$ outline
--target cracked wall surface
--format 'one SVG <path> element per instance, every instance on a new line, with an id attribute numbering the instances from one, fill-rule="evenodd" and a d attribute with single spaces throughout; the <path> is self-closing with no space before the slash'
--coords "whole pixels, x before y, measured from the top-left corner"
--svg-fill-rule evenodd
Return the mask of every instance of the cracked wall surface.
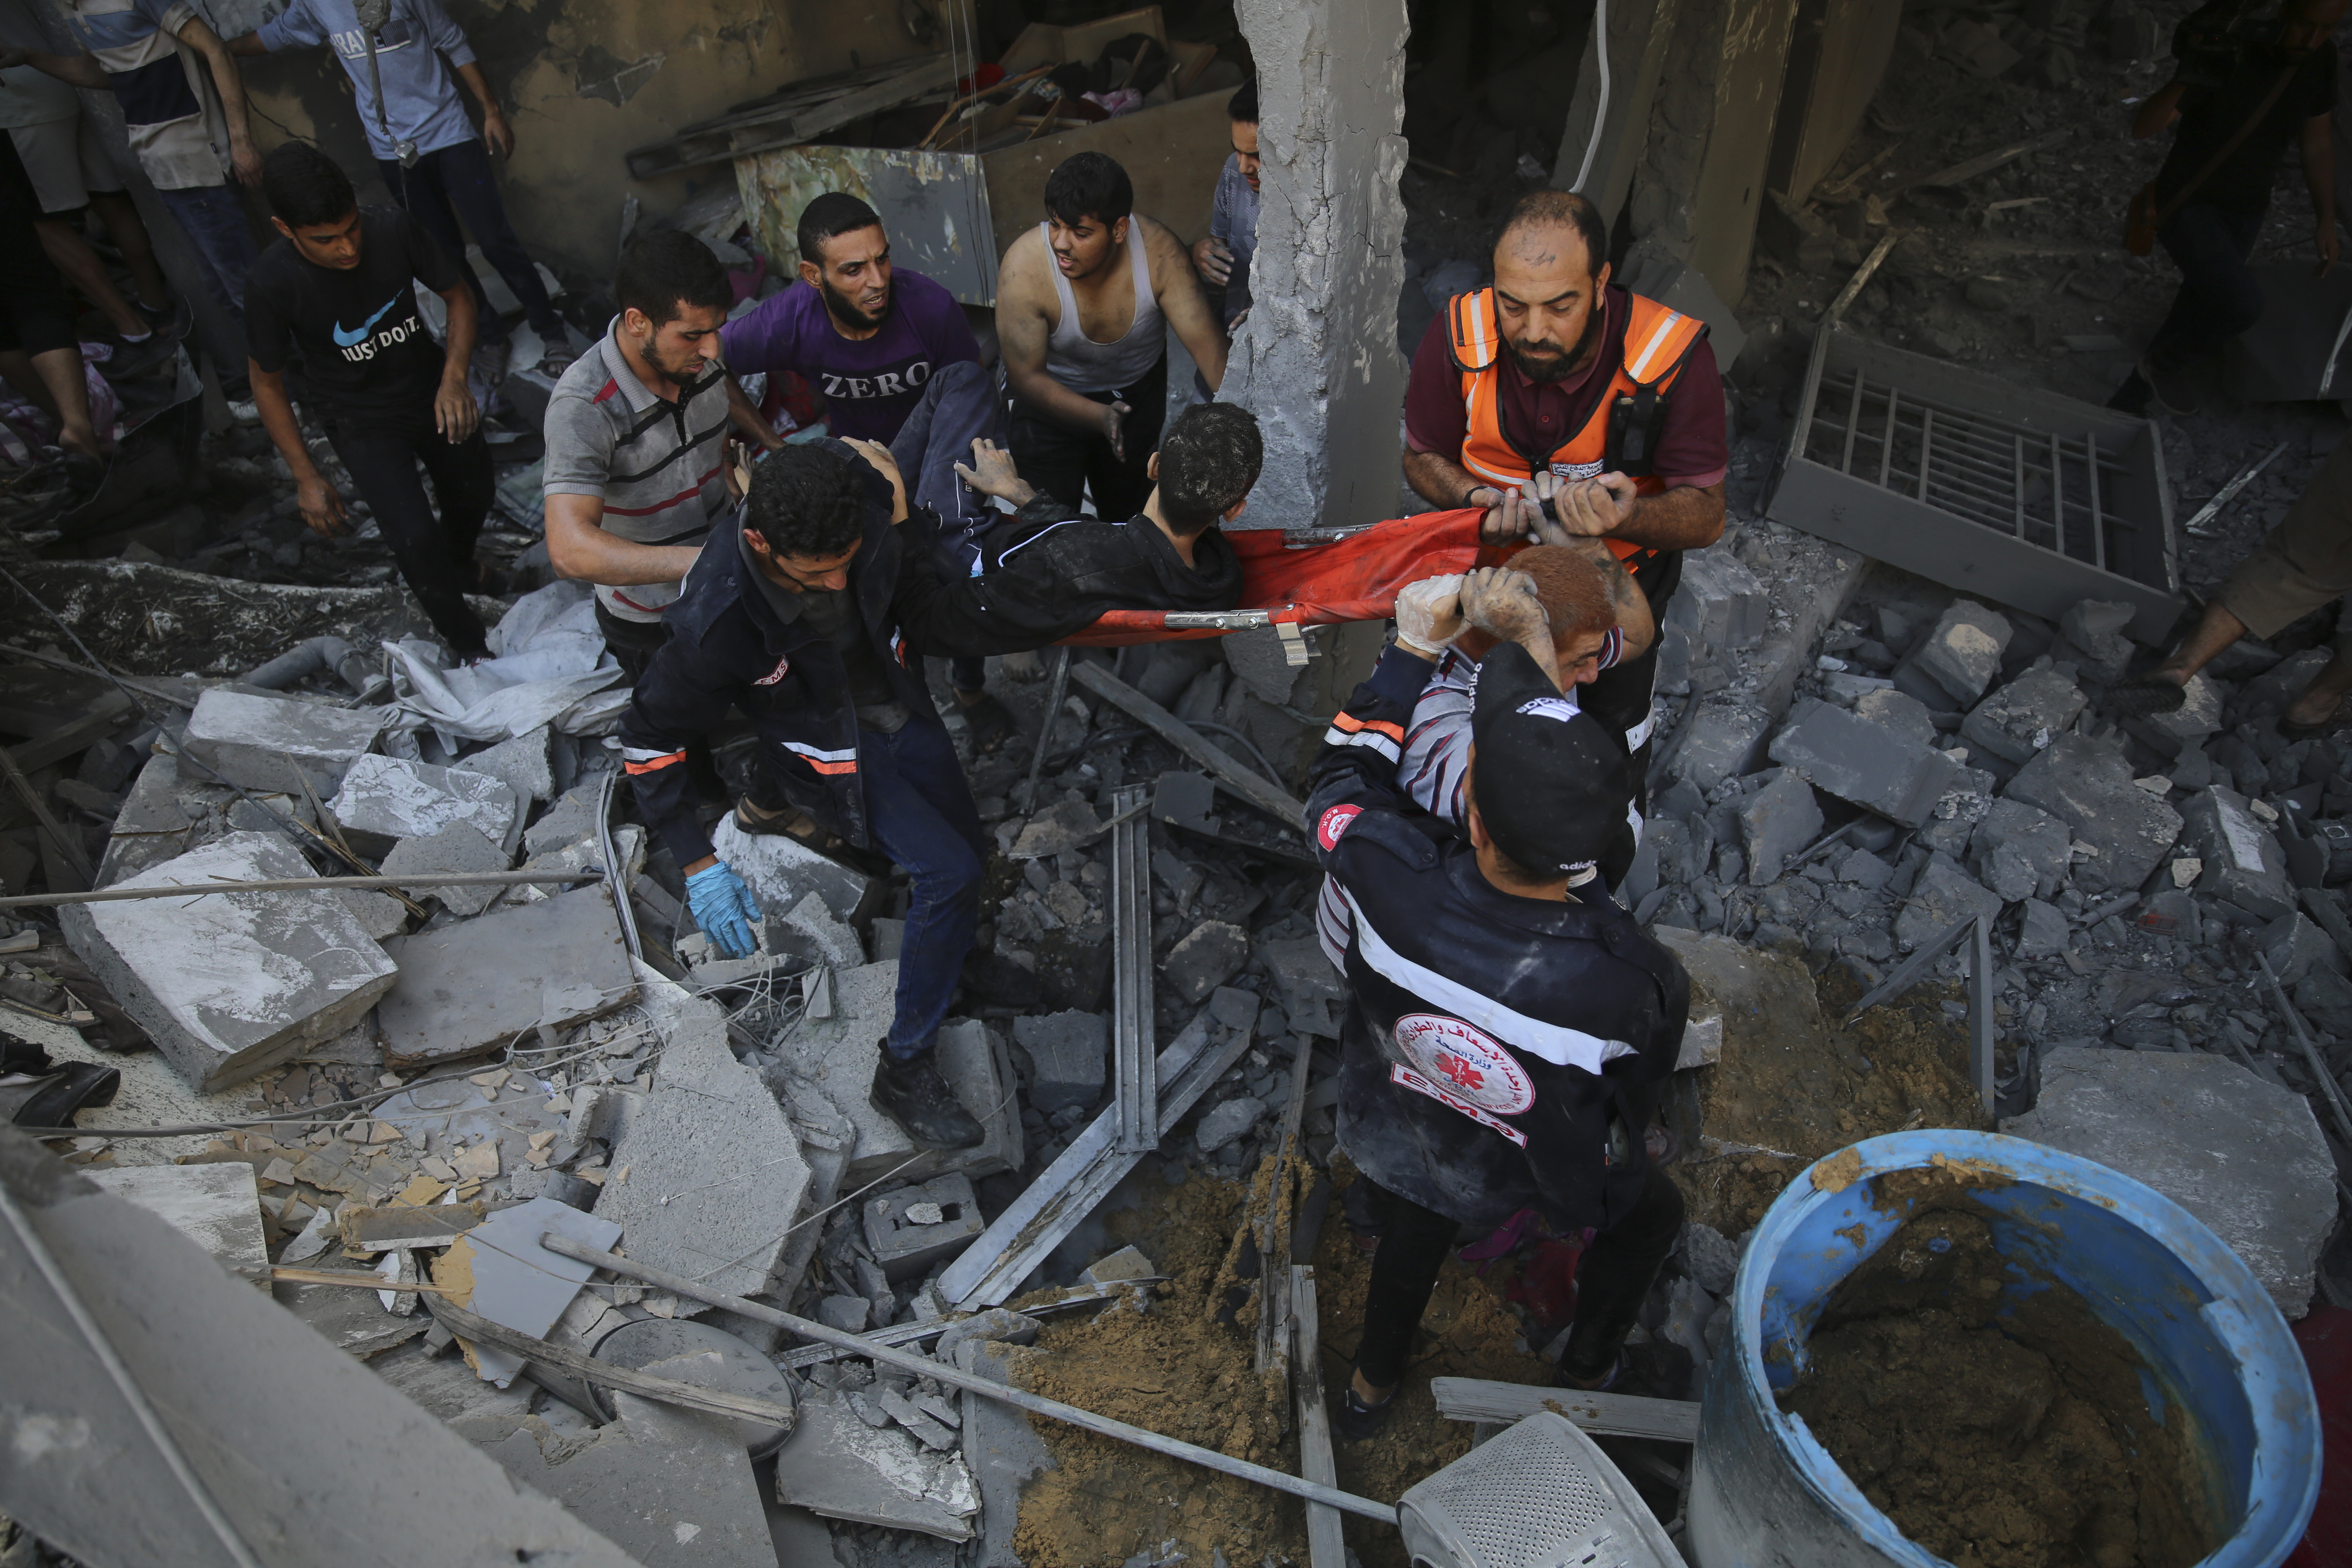
<path id="1" fill-rule="evenodd" d="M 1397 301 L 1403 278 L 1403 208 L 1397 184 L 1407 156 L 1402 128 L 1403 53 L 1408 26 L 1404 0 L 1238 0 L 1236 11 L 1260 72 L 1263 201 L 1252 279 L 1255 309 L 1234 342 L 1221 397 L 1253 409 L 1264 427 L 1266 465 L 1239 527 L 1298 527 L 1361 524 L 1392 515 L 1399 488 L 1399 419 L 1406 365 L 1395 347 Z"/>

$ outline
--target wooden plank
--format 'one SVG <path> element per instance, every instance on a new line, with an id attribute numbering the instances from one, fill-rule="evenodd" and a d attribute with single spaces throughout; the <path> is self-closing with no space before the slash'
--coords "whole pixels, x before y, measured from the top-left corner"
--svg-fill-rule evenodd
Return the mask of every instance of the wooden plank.
<path id="1" fill-rule="evenodd" d="M 633 177 L 649 178 L 698 164 L 808 142 L 871 114 L 903 105 L 929 92 L 952 87 L 957 78 L 956 62 L 944 53 L 813 81 L 770 102 L 690 126 L 674 139 L 630 152 L 625 162 Z"/>
<path id="2" fill-rule="evenodd" d="M 1696 1402 L 1668 1400 L 1475 1379 L 1441 1377 L 1431 1380 L 1440 1415 L 1448 1419 L 1507 1425 L 1545 1410 L 1558 1412 L 1587 1432 L 1695 1444 L 1698 1434 L 1700 1405 Z"/>
<path id="3" fill-rule="evenodd" d="M 1292 1264 L 1287 1273 L 1295 1327 L 1294 1384 L 1303 1478 L 1312 1482 L 1337 1487 L 1337 1478 L 1320 1361 L 1318 1308 L 1314 1268 Z M 1310 1501 L 1305 1504 L 1311 1568 L 1349 1568 L 1339 1511 L 1327 1505 Z"/>
<path id="4" fill-rule="evenodd" d="M 97 698 L 83 714 L 9 749 L 14 762 L 28 773 L 78 753 L 118 729 L 132 704 L 120 689 L 109 689 Z"/>
<path id="5" fill-rule="evenodd" d="M 2013 142 L 1923 176 L 1906 181 L 1883 195 L 1890 198 L 1899 192 L 1924 186 L 1956 185 L 2023 156 L 2052 148 L 2066 140 L 2070 132 L 2060 130 Z"/>
<path id="6" fill-rule="evenodd" d="M 1189 758 L 1201 764 L 1238 796 L 1292 828 L 1303 830 L 1305 806 L 1269 780 L 1240 763 L 1191 726 L 1097 664 L 1073 662 L 1072 674 L 1076 680 L 1129 714 Z"/>
<path id="7" fill-rule="evenodd" d="M 718 1388 L 706 1387 L 626 1368 L 521 1332 L 442 1300 L 427 1300 L 428 1309 L 441 1325 L 461 1339 L 509 1351 L 552 1371 L 566 1373 L 594 1384 L 688 1409 L 793 1430 L 798 1415 L 793 1407 Z M 383 1289 L 383 1281 L 376 1278 L 375 1288 Z"/>

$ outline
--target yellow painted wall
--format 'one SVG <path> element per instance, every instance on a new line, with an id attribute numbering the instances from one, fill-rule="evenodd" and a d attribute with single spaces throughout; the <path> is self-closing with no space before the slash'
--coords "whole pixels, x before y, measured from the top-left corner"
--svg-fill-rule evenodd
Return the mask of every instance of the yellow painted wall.
<path id="1" fill-rule="evenodd" d="M 501 175 L 509 212 L 525 245 L 545 258 L 607 278 L 613 266 L 625 196 L 634 192 L 650 213 L 665 213 L 709 185 L 733 183 L 731 165 L 722 162 L 651 182 L 630 179 L 624 154 L 794 81 L 926 52 L 900 21 L 900 0 L 444 0 L 467 32 L 516 134 L 517 151 Z M 326 48 L 243 62 L 264 147 L 292 135 L 315 137 L 356 176 L 373 174 L 342 68 Z"/>

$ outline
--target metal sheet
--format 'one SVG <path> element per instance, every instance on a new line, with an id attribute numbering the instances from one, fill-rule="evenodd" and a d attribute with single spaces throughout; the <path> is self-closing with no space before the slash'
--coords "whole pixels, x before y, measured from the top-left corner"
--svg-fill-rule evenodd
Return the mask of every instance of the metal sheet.
<path id="1" fill-rule="evenodd" d="M 778 149 L 737 159 L 734 165 L 741 205 L 762 253 L 787 277 L 798 267 L 796 225 L 801 211 L 817 195 L 835 190 L 856 195 L 884 216 L 895 261 L 936 280 L 966 305 L 994 306 L 998 259 L 983 162 L 969 154 L 888 149 L 814 145 Z"/>

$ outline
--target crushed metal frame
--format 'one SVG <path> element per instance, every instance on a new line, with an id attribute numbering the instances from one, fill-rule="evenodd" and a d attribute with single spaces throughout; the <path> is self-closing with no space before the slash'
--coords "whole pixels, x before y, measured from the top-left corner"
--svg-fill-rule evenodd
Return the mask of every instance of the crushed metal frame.
<path id="1" fill-rule="evenodd" d="M 1153 1068 L 1155 1042 L 1149 821 L 1145 811 L 1150 796 L 1145 785 L 1121 786 L 1113 795 L 1115 826 L 1110 833 L 1114 981 L 1113 1042 L 1117 1126 L 1115 1146 L 1119 1154 L 1139 1156 L 1157 1149 L 1160 1139 L 1157 1074 Z"/>

